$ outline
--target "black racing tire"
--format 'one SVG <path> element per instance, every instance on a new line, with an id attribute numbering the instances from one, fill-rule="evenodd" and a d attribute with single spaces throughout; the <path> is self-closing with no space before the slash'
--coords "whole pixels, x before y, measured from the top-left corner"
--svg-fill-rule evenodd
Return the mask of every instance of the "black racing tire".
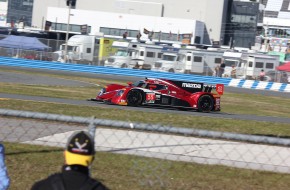
<path id="1" fill-rule="evenodd" d="M 129 91 L 126 98 L 128 105 L 129 106 L 135 106 L 133 107 L 140 106 L 142 103 L 143 98 L 142 96 L 142 92 L 140 90 L 136 90 L 132 89 L 134 90 Z"/>
<path id="2" fill-rule="evenodd" d="M 202 95 L 198 100 L 198 111 L 201 112 L 209 112 L 213 109 L 214 105 L 214 100 L 212 96 L 205 94 L 207 95 Z"/>
<path id="3" fill-rule="evenodd" d="M 179 107 L 178 109 L 181 111 L 188 111 L 188 108 L 184 107 Z"/>

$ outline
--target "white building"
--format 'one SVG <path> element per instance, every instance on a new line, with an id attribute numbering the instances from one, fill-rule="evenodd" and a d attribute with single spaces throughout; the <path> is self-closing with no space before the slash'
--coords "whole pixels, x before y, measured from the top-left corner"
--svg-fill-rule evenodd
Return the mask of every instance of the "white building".
<path id="1" fill-rule="evenodd" d="M 154 0 L 150 2 L 143 0 L 105 0 L 107 1 L 99 0 L 78 0 L 76 6 L 76 10 L 98 11 L 116 13 L 136 15 L 144 15 L 158 17 L 164 17 L 184 19 L 197 20 L 205 23 L 207 32 L 208 30 L 209 39 L 216 41 L 223 41 L 224 35 L 228 2 L 230 0 Z M 67 12 L 63 12 L 62 16 L 53 18 L 48 11 L 48 7 L 67 8 L 65 0 L 51 0 L 47 1 L 39 0 L 34 0 L 34 7 L 33 12 L 32 25 L 43 28 L 46 20 L 53 22 L 59 22 L 62 17 L 66 17 Z M 88 24 L 89 21 L 105 19 L 105 15 L 97 18 L 92 17 L 88 20 L 84 20 L 83 24 Z M 152 30 L 160 26 L 153 25 L 147 29 Z M 70 24 L 75 21 L 75 16 L 72 16 Z M 119 24 L 116 22 L 112 27 Z M 170 27 L 169 23 L 166 28 Z M 141 24 L 144 21 L 140 20 Z M 163 30 L 163 28 L 158 30 Z"/>
<path id="2" fill-rule="evenodd" d="M 275 33 L 280 33 L 283 31 L 278 31 L 279 29 L 281 30 L 285 30 L 286 35 L 290 37 L 290 1 L 288 0 L 268 0 L 265 8 L 264 21 L 264 25 L 266 30 L 268 30 L 270 36 L 271 35 L 275 35 Z M 282 35 L 284 34 L 280 34 L 278 35 Z"/>
<path id="3" fill-rule="evenodd" d="M 6 26 L 7 11 L 8 7 L 8 0 L 1 0 L 0 3 L 0 26 Z"/>
<path id="4" fill-rule="evenodd" d="M 161 33 L 190 34 L 194 37 L 198 38 L 200 43 L 204 43 L 205 24 L 199 21 L 188 19 L 181 19 L 164 17 L 150 16 L 136 15 L 120 13 L 116 13 L 95 11 L 91 11 L 76 9 L 71 10 L 70 22 L 79 25 L 86 24 L 91 26 L 90 34 L 92 35 L 109 30 L 120 29 L 124 31 L 135 31 L 136 35 L 139 30 L 142 34 L 141 39 L 148 40 L 148 36 L 142 33 L 144 29 L 146 29 L 151 32 L 157 33 Z M 55 21 L 55 23 L 67 23 L 68 19 L 68 8 L 62 8 L 48 7 L 46 19 L 50 21 Z M 177 39 L 172 39 L 173 41 Z"/>

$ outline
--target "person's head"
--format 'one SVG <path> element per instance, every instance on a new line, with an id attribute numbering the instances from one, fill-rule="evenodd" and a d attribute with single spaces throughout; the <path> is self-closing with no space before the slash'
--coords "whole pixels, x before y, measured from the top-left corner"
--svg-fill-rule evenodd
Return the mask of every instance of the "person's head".
<path id="1" fill-rule="evenodd" d="M 263 68 L 262 70 L 261 68 L 261 72 L 264 72 Z"/>
<path id="2" fill-rule="evenodd" d="M 94 159 L 95 150 L 94 147 L 94 140 L 88 132 L 82 131 L 77 131 L 70 136 L 68 140 L 66 148 L 64 152 L 65 157 L 65 161 L 67 165 L 79 165 L 86 166 L 86 167 L 90 165 Z"/>

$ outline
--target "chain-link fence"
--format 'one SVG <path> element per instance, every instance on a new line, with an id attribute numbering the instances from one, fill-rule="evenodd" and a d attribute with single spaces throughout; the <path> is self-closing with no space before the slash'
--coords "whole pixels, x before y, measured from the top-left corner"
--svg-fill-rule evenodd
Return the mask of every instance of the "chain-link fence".
<path id="1" fill-rule="evenodd" d="M 41 173 L 37 176 L 29 175 L 24 175 L 19 179 L 18 173 L 24 172 L 31 163 L 37 162 L 37 156 L 33 157 L 33 153 L 37 152 L 33 147 L 37 146 L 38 152 L 48 152 L 53 153 L 56 149 L 48 150 L 47 147 L 60 148 L 60 150 L 64 148 L 68 137 L 76 130 L 87 130 L 94 136 L 97 153 L 96 159 L 98 163 L 91 169 L 100 172 L 95 176 L 103 177 L 112 189 L 126 189 L 130 187 L 134 189 L 262 189 L 279 189 L 288 188 L 290 168 L 290 139 L 253 135 L 249 135 L 193 129 L 181 128 L 166 126 L 99 119 L 93 118 L 74 117 L 61 115 L 17 111 L 0 109 L 0 139 L 7 147 L 7 162 L 11 178 L 11 189 L 19 189 L 19 180 L 28 185 L 46 176 L 50 173 L 57 172 L 62 159 L 60 153 L 57 158 L 48 156 L 34 168 L 30 168 L 30 172 Z M 27 158 L 17 163 L 17 171 L 15 175 L 13 160 L 26 154 L 31 156 Z M 125 178 L 120 177 L 118 173 L 113 172 L 116 168 Z M 220 183 L 212 181 L 215 174 Z M 44 165 L 46 172 L 37 171 Z M 100 170 L 104 165 L 108 165 L 104 172 Z M 24 146 L 20 152 L 16 145 Z M 102 157 L 102 153 L 109 154 L 109 157 Z M 237 184 L 229 182 L 232 177 Z M 257 176 L 257 181 L 251 178 Z M 104 177 L 104 173 L 111 175 Z M 263 178 L 270 181 L 264 182 Z M 114 186 L 116 182 L 119 186 Z M 122 163 L 125 159 L 126 164 Z"/>
<path id="2" fill-rule="evenodd" d="M 28 50 L 21 49 L 7 48 L 1 48 L 0 46 L 0 56 L 7 57 L 11 57 L 18 58 L 35 60 L 48 61 L 57 61 L 59 57 L 59 55 L 58 53 L 42 51 Z"/>

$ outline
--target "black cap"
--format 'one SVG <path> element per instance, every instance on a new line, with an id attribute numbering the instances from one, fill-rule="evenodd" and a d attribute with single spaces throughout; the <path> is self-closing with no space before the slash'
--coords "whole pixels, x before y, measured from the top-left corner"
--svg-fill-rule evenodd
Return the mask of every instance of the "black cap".
<path id="1" fill-rule="evenodd" d="M 68 151 L 75 154 L 86 155 L 94 155 L 95 152 L 94 147 L 94 141 L 90 134 L 89 133 L 84 131 L 79 131 L 81 132 L 75 132 L 68 140 L 67 146 L 66 149 Z"/>
<path id="2" fill-rule="evenodd" d="M 92 163 L 95 152 L 94 147 L 94 140 L 88 132 L 82 131 L 76 131 L 68 140 L 68 141 L 65 152 L 66 164 L 69 165 L 76 165 L 74 164 L 80 165 L 87 166 L 91 164 Z"/>

